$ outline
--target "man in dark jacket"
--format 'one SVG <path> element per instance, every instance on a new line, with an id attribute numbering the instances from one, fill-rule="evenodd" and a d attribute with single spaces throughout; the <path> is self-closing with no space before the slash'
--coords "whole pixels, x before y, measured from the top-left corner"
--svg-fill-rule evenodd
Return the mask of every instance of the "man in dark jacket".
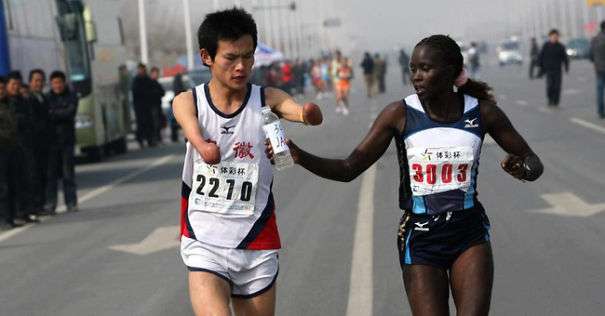
<path id="1" fill-rule="evenodd" d="M 32 108 L 34 116 L 33 141 L 33 148 L 35 167 L 33 170 L 33 189 L 35 193 L 33 201 L 34 210 L 39 214 L 45 214 L 47 176 L 49 143 L 48 132 L 48 118 L 49 108 L 47 99 L 43 92 L 45 84 L 45 72 L 41 69 L 35 69 L 30 71 L 29 78 L 29 88 L 30 86 L 29 98 Z"/>
<path id="2" fill-rule="evenodd" d="M 548 106 L 558 106 L 560 99 L 562 76 L 562 66 L 564 66 L 566 73 L 569 71 L 569 62 L 565 46 L 559 42 L 559 34 L 558 30 L 554 29 L 549 32 L 549 41 L 545 43 L 539 55 L 540 75 L 546 74 L 546 86 L 548 102 Z"/>
<path id="3" fill-rule="evenodd" d="M 17 71 L 13 71 L 7 75 L 6 94 L 6 101 L 13 112 L 15 116 L 17 125 L 16 136 L 16 145 L 13 157 L 16 163 L 15 170 L 18 176 L 16 178 L 16 199 L 17 205 L 16 215 L 27 222 L 37 222 L 35 215 L 34 206 L 32 202 L 35 194 L 32 184 L 33 180 L 33 170 L 35 167 L 33 148 L 33 137 L 34 119 L 33 110 L 30 102 L 22 96 L 20 91 L 22 82 L 21 74 Z"/>
<path id="4" fill-rule="evenodd" d="M 600 24 L 601 30 L 591 41 L 590 55 L 589 56 L 591 61 L 593 61 L 597 80 L 596 84 L 597 94 L 597 113 L 600 119 L 605 119 L 604 89 L 605 91 L 605 20 Z"/>
<path id="5" fill-rule="evenodd" d="M 363 70 L 364 77 L 366 85 L 367 97 L 370 98 L 374 95 L 374 86 L 375 82 L 374 75 L 374 62 L 369 52 L 366 52 L 362 61 L 360 65 Z"/>
<path id="6" fill-rule="evenodd" d="M 16 170 L 15 149 L 17 139 L 17 124 L 15 114 L 11 107 L 9 106 L 5 91 L 6 81 L 5 77 L 0 77 L 0 216 L 3 216 L 7 223 L 12 227 L 23 226 L 23 220 L 17 219 L 16 208 L 16 184 L 17 174 Z"/>
<path id="7" fill-rule="evenodd" d="M 153 123 L 153 135 L 155 142 L 162 143 L 161 135 L 161 131 L 166 120 L 165 116 L 162 109 L 162 98 L 165 94 L 165 91 L 161 85 L 158 80 L 160 76 L 159 68 L 153 66 L 150 72 L 150 77 L 153 83 L 153 88 L 149 91 L 148 91 L 151 102 L 151 108 Z"/>
<path id="8" fill-rule="evenodd" d="M 137 75 L 134 79 L 132 85 L 133 102 L 137 125 L 136 138 L 142 149 L 145 140 L 149 146 L 155 146 L 155 139 L 153 131 L 152 96 L 150 92 L 154 90 L 155 86 L 153 80 L 147 75 L 146 66 L 143 64 L 139 64 L 137 70 Z"/>
<path id="9" fill-rule="evenodd" d="M 534 77 L 534 69 L 538 66 L 539 50 L 536 38 L 532 36 L 530 46 L 530 59 L 529 72 L 529 76 L 530 80 L 535 78 Z"/>
<path id="10" fill-rule="evenodd" d="M 68 211 L 77 211 L 77 191 L 75 179 L 75 163 L 74 156 L 75 134 L 75 117 L 77 112 L 78 100 L 78 96 L 67 87 L 65 74 L 60 71 L 54 71 L 50 76 L 51 90 L 48 95 L 49 113 L 49 128 L 51 132 L 51 138 L 49 152 L 49 160 L 47 174 L 46 212 L 50 215 L 54 214 L 57 206 L 57 191 L 58 171 L 60 167 L 62 175 L 63 190 L 65 203 Z"/>

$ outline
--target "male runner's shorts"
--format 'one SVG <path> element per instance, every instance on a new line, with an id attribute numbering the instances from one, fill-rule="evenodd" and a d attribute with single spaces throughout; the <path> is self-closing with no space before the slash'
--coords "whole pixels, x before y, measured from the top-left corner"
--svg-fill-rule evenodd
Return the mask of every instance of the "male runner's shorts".
<path id="1" fill-rule="evenodd" d="M 397 241 L 401 266 L 417 264 L 436 266 L 445 269 L 449 269 L 460 254 L 472 246 L 487 242 L 491 239 L 489 233 L 490 223 L 482 207 L 470 209 L 440 214 L 423 215 L 415 214 L 406 211 L 401 219 Z"/>
<path id="2" fill-rule="evenodd" d="M 275 282 L 278 274 L 278 250 L 252 250 L 225 248 L 215 246 L 182 236 L 181 239 L 181 255 L 183 260 L 189 271 L 209 272 L 227 281 L 231 287 L 231 296 L 241 298 L 250 298 L 262 294 L 271 288 Z"/>

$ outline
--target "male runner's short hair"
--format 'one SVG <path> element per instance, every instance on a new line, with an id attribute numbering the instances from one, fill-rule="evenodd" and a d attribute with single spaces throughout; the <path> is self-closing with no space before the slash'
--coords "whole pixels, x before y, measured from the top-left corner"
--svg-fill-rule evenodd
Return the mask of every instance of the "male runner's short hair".
<path id="1" fill-rule="evenodd" d="M 257 45 L 257 27 L 255 21 L 249 13 L 242 9 L 236 8 L 215 12 L 207 15 L 198 29 L 198 43 L 200 49 L 206 49 L 212 60 L 215 58 L 218 47 L 218 40 L 224 40 L 234 41 L 248 34 L 252 37 L 255 49 Z"/>
<path id="2" fill-rule="evenodd" d="M 59 70 L 58 70 L 51 72 L 50 79 L 51 81 L 56 78 L 59 78 L 63 80 L 64 81 L 66 81 L 66 77 L 65 73 Z"/>
<path id="3" fill-rule="evenodd" d="M 556 29 L 551 29 L 548 34 L 549 36 L 557 34 L 555 35 L 559 35 L 559 31 Z"/>
<path id="4" fill-rule="evenodd" d="M 38 68 L 31 70 L 29 74 L 29 80 L 30 82 L 35 74 L 39 74 L 44 78 L 45 78 L 45 74 L 44 70 L 40 69 L 41 68 Z"/>

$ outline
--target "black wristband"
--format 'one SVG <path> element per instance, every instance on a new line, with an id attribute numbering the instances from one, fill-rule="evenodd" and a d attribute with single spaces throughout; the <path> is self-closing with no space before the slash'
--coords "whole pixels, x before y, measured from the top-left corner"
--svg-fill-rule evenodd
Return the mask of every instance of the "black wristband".
<path id="1" fill-rule="evenodd" d="M 523 179 L 529 181 L 533 181 L 540 177 L 543 172 L 543 166 L 538 156 L 534 154 L 531 154 L 524 158 L 522 165 L 523 171 L 524 169 Z"/>

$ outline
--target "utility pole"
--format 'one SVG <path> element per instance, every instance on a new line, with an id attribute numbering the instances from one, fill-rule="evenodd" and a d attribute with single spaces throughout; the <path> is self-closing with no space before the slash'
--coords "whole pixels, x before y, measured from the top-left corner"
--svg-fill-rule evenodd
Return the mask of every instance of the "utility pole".
<path id="1" fill-rule="evenodd" d="M 139 18 L 139 26 L 140 46 L 141 61 L 143 64 L 147 64 L 149 60 L 148 59 L 148 49 L 146 29 L 145 13 L 144 4 L 144 0 L 138 0 Z"/>
<path id="2" fill-rule="evenodd" d="M 192 40 L 191 23 L 190 11 L 189 4 L 189 0 L 182 0 L 183 4 L 184 12 L 185 34 L 186 39 L 187 59 L 187 66 L 188 70 L 192 70 L 194 67 L 194 60 Z"/>

